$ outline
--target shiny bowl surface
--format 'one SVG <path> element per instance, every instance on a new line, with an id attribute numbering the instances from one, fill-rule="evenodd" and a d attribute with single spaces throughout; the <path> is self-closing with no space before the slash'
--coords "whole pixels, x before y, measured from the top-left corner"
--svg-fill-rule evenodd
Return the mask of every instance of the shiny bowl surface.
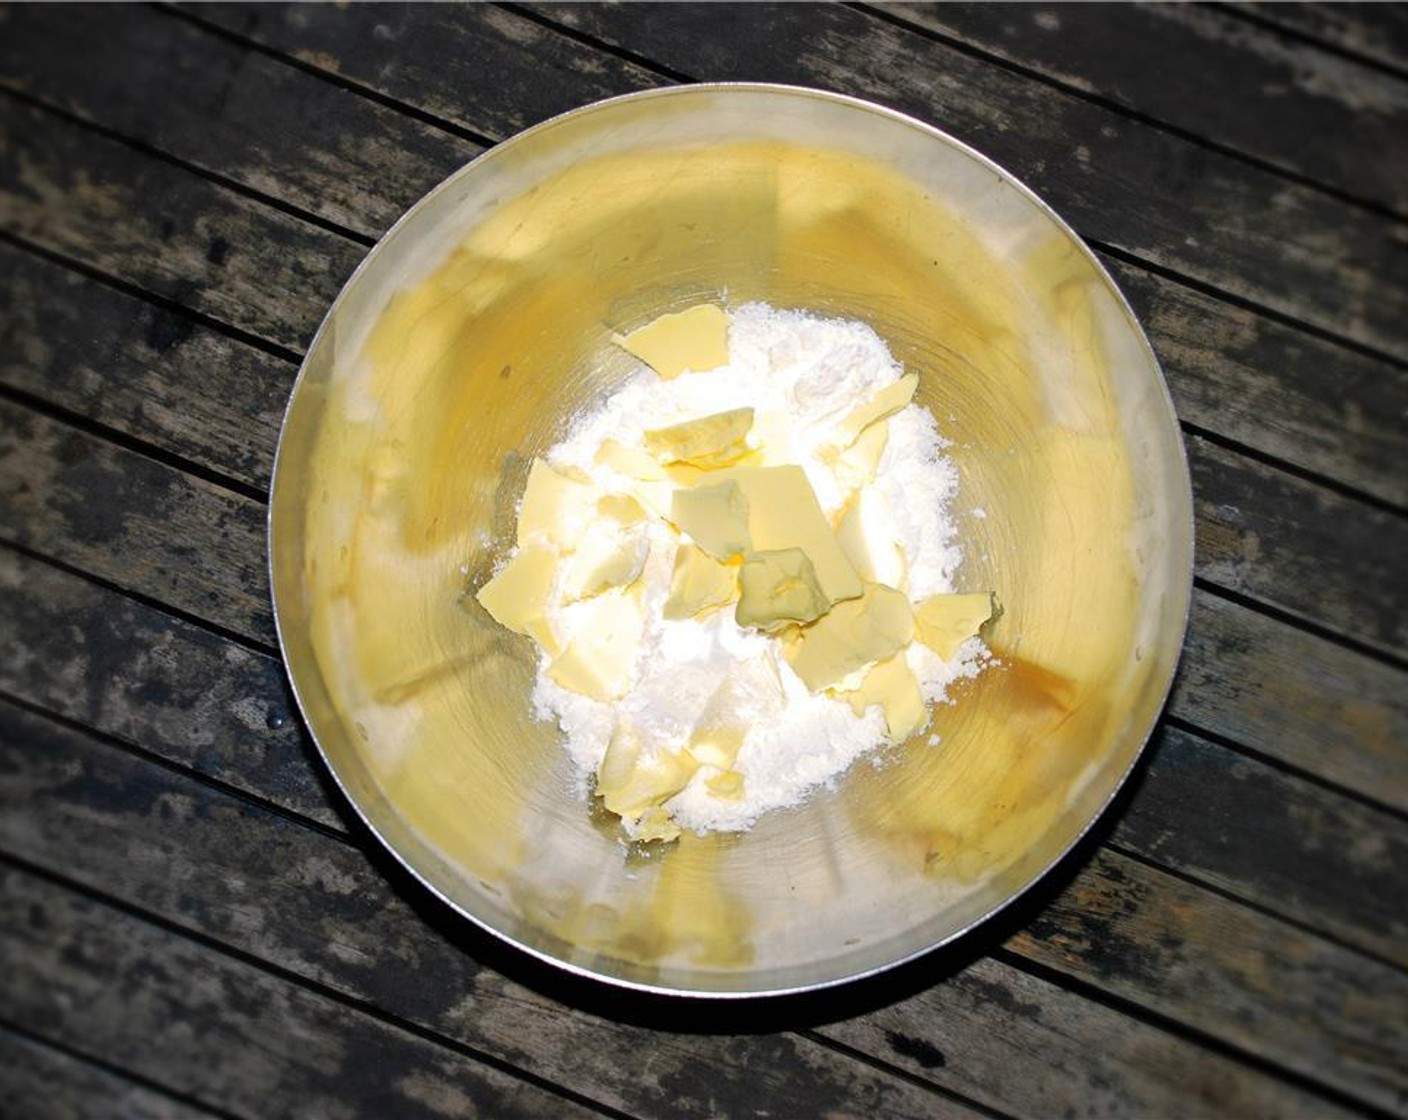
<path id="1" fill-rule="evenodd" d="M 462 914 L 532 954 L 620 985 L 722 997 L 810 989 L 869 974 L 951 940 L 1012 900 L 1064 854 L 1112 798 L 1153 727 L 1173 674 L 1190 598 L 1190 484 L 1173 410 L 1153 353 L 1117 288 L 1068 227 L 1003 169 L 932 127 L 856 99 L 787 87 L 739 85 L 658 90 L 588 106 L 522 133 L 448 178 L 387 233 L 340 294 L 309 351 L 281 433 L 270 515 L 272 579 L 281 644 L 304 716 L 333 774 L 365 822 L 424 884 Z M 934 413 L 960 471 L 961 590 L 996 589 L 1004 612 L 984 633 L 1000 661 L 936 710 L 931 731 L 892 751 L 885 766 L 858 765 L 799 809 L 768 814 L 748 833 L 685 837 L 665 850 L 629 851 L 579 793 L 554 726 L 534 720 L 529 699 L 536 661 L 529 641 L 498 628 L 472 597 L 509 544 L 528 464 L 632 369 L 609 336 L 703 300 L 758 301 L 869 322 L 921 382 L 917 400 Z"/>

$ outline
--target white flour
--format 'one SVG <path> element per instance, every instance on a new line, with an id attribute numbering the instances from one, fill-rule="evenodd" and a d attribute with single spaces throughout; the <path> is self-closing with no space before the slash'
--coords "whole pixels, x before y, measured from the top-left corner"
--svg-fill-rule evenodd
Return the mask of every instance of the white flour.
<path id="1" fill-rule="evenodd" d="M 833 783 L 854 761 L 888 742 L 878 707 L 857 718 L 847 703 L 825 694 L 812 694 L 778 653 L 775 640 L 737 625 L 729 608 L 700 619 L 664 620 L 660 611 L 669 589 L 675 546 L 673 532 L 658 522 L 649 529 L 650 553 L 643 575 L 648 621 L 631 692 L 610 704 L 565 689 L 549 678 L 543 658 L 533 696 L 539 717 L 557 720 L 586 789 L 620 720 L 627 720 L 651 747 L 674 751 L 686 746 L 707 701 L 730 674 L 742 691 L 738 711 L 751 729 L 733 765 L 745 778 L 743 798 L 727 801 L 708 792 L 701 774 L 665 805 L 679 826 L 702 831 L 745 829 L 767 810 L 798 804 L 812 789 Z M 644 369 L 593 413 L 583 417 L 547 457 L 554 466 L 583 470 L 606 491 L 621 491 L 623 478 L 595 461 L 603 439 L 638 445 L 646 431 L 734 408 L 754 407 L 766 447 L 803 467 L 827 516 L 835 516 L 846 498 L 819 453 L 832 425 L 903 374 L 876 333 L 864 325 L 749 304 L 731 313 L 728 366 L 667 381 Z M 903 590 L 913 602 L 953 589 L 950 578 L 961 559 L 947 507 L 957 488 L 957 471 L 942 454 L 943 444 L 930 413 L 912 404 L 889 419 L 889 439 L 871 485 L 884 499 L 888 534 L 902 548 L 908 573 Z M 950 664 L 916 641 L 906 655 L 928 702 L 941 702 L 953 680 L 977 674 L 987 653 L 980 640 L 972 637 Z M 767 414 L 785 415 L 789 424 L 765 423 Z"/>

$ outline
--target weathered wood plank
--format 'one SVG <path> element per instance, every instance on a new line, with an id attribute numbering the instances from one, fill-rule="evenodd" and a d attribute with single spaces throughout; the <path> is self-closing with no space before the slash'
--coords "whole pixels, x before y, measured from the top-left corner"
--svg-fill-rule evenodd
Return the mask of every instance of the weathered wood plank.
<path id="1" fill-rule="evenodd" d="M 478 963 L 473 955 L 481 938 L 455 923 L 431 926 L 356 849 L 146 764 L 0 704 L 0 795 L 9 807 L 0 825 L 0 847 L 42 866 L 51 867 L 134 905 L 526 1070 L 638 1115 L 698 1116 L 745 1115 L 759 1107 L 776 1115 L 850 1113 L 862 1100 L 887 1117 L 971 1116 L 963 1107 L 795 1035 L 776 1035 L 765 1047 L 740 1046 L 736 1038 L 678 1035 L 666 1046 L 655 1032 L 577 1011 L 512 983 Z"/>
<path id="2" fill-rule="evenodd" d="M 0 83 L 38 98 L 364 235 L 377 237 L 417 198 L 483 150 L 483 146 L 361 97 L 251 49 L 211 35 L 170 14 L 135 6 L 94 6 L 77 19 L 65 11 L 37 6 L 0 8 Z M 329 121 L 339 141 L 330 144 Z"/>
<path id="3" fill-rule="evenodd" d="M 1202 578 L 1277 607 L 1307 621 L 1324 624 L 1360 642 L 1402 656 L 1408 651 L 1408 583 L 1402 579 L 1399 558 L 1408 554 L 1408 519 L 1365 505 L 1265 465 L 1248 460 L 1195 435 L 1186 438 L 1195 506 L 1195 569 Z"/>
<path id="4" fill-rule="evenodd" d="M 209 1120 L 217 1114 L 177 1100 L 13 1032 L 0 1027 L 0 1098 L 8 1115 L 26 1120 L 111 1120 L 114 1116 L 128 1120 Z"/>
<path id="5" fill-rule="evenodd" d="M 1148 763 L 1138 777 L 1138 790 L 1114 832 L 1114 843 L 1164 865 L 1408 968 L 1408 821 L 1380 812 L 1251 759 L 1229 757 L 1226 749 L 1176 729 L 1163 729 L 1150 745 Z"/>
<path id="6" fill-rule="evenodd" d="M 1199 1116 L 1272 1118 L 1327 1117 L 1345 1113 L 1328 1101 L 1264 1076 L 1253 1075 L 1247 1067 L 1092 1001 L 1084 1000 L 1040 978 L 991 958 L 980 960 L 910 998 L 822 1029 L 826 1036 L 900 1066 L 923 1078 L 956 1078 L 983 1102 L 1016 1115 L 1035 1117 Z"/>
<path id="7" fill-rule="evenodd" d="M 1368 658 L 1282 622 L 1200 590 L 1195 590 L 1188 632 L 1168 711 L 1214 735 L 1223 736 L 1279 761 L 1404 813 L 1408 806 L 1408 673 Z"/>
<path id="8" fill-rule="evenodd" d="M 1066 973 L 1097 977 L 1101 989 L 1322 1082 L 1388 1111 L 1408 1108 L 1408 1025 L 1400 1011 L 1408 1002 L 1408 975 L 1310 936 L 1301 931 L 1117 853 L 1103 849 L 1074 878 L 1061 895 L 1008 943 L 1022 957 Z"/>
<path id="9" fill-rule="evenodd" d="M 142 300 L 0 242 L 0 321 L 6 325 L 0 347 L 0 383 L 252 486 L 267 490 L 281 417 L 298 368 L 293 363 L 241 343 L 178 312 Z"/>
<path id="10" fill-rule="evenodd" d="M 1369 67 L 1202 5 L 1126 5 L 1092 8 L 1067 2 L 1021 5 L 881 3 L 885 13 L 984 51 L 1138 113 L 1328 185 L 1357 198 L 1408 212 L 1408 185 L 1402 173 L 1408 157 L 1408 84 Z"/>
<path id="11" fill-rule="evenodd" d="M 279 659 L 249 650 L 209 631 L 10 550 L 0 550 L 0 692 L 78 722 L 330 827 L 344 828 L 321 763 L 299 717 Z"/>
<path id="12" fill-rule="evenodd" d="M 1262 19 L 1391 67 L 1401 74 L 1408 75 L 1408 18 L 1401 5 L 1357 0 L 1308 3 L 1268 3 L 1261 0 L 1237 0 L 1235 7 L 1248 10 Z"/>
<path id="13" fill-rule="evenodd" d="M 555 1006 L 470 961 L 415 916 L 356 851 L 173 774 L 154 774 L 136 760 L 0 704 L 8 761 L 0 769 L 23 775 L 8 792 L 18 806 L 0 825 L 0 844 L 28 859 L 65 866 L 82 861 L 81 877 L 129 902 L 482 1049 L 589 1092 L 596 1098 L 644 1114 L 744 1114 L 751 1082 L 754 1106 L 781 1115 L 807 1111 L 848 1072 L 835 1058 L 825 1083 L 807 1090 L 809 1044 L 791 1035 L 771 1038 L 766 1055 L 750 1055 L 730 1039 L 678 1037 L 667 1051 L 657 1051 L 652 1084 L 641 1084 L 629 1055 L 650 1044 L 650 1033 Z M 1136 1111 L 1186 1115 L 1211 1094 L 1252 1114 L 1297 1114 L 1315 1099 L 1005 965 L 987 961 L 880 1015 L 836 1025 L 823 1033 L 887 1060 L 899 1060 L 925 1078 L 1019 1115 L 1047 1115 L 1059 1100 L 1061 1113 L 1099 1114 L 1099 1101 L 1122 1101 Z M 108 854 L 88 855 L 101 836 L 123 838 Z M 558 1018 L 542 1039 L 527 1026 Z M 924 1048 L 942 1042 L 942 1066 Z M 594 1056 L 578 1053 L 585 1037 Z"/>
<path id="14" fill-rule="evenodd" d="M 1399 466 L 1408 451 L 1408 433 L 1397 420 L 1408 405 L 1408 372 L 1274 323 L 1117 260 L 1107 259 L 1139 310 L 1166 365 L 1178 405 L 1188 420 L 1313 472 L 1329 475 L 1392 502 L 1408 504 L 1408 478 Z M 89 62 L 82 84 L 70 86 L 61 103 L 111 127 L 135 129 L 145 142 L 163 142 L 176 156 L 291 201 L 311 202 L 274 189 L 267 174 L 253 172 L 236 143 L 209 145 L 204 136 L 234 129 L 244 134 L 256 131 L 265 118 L 241 107 L 260 103 L 262 71 L 229 74 L 227 97 L 217 104 L 196 97 L 185 110 L 188 126 L 161 132 L 123 109 L 128 78 L 125 56 L 114 54 L 111 68 Z M 317 88 L 320 99 L 329 89 L 338 94 L 310 137 L 297 130 L 262 131 L 258 158 L 271 167 L 299 169 L 288 176 L 298 191 L 317 197 L 344 193 L 337 154 L 360 146 L 367 100 L 283 66 Z M 366 213 L 344 215 L 355 228 L 379 229 L 387 214 L 410 202 L 422 186 L 420 166 L 412 156 L 411 183 L 390 172 L 397 155 L 384 151 L 387 176 L 363 187 L 354 200 L 370 208 Z M 47 340 L 34 340 L 33 318 L 50 328 L 65 311 L 28 311 L 36 279 L 12 280 L 19 288 L 15 349 L 44 357 Z M 149 12 L 157 26 L 197 37 L 180 48 L 211 73 L 230 70 L 230 44 Z M 20 380 L 27 391 L 61 395 L 70 380 L 52 359 Z M 228 240 L 258 246 L 261 230 L 246 227 L 241 213 L 217 211 Z M 262 305 L 267 316 L 278 316 L 279 291 L 243 286 L 235 279 L 234 299 Z M 196 287 L 233 283 L 207 262 L 192 261 L 198 272 L 188 279 Z M 103 9 L 122 28 L 130 22 L 129 9 Z M 122 409 L 89 396 L 105 414 L 122 416 Z M 102 245 L 85 247 L 97 259 L 105 259 Z M 69 307 L 67 291 L 50 297 Z M 115 350 L 119 359 L 126 358 L 130 343 Z M 143 284 L 139 271 L 123 277 Z"/>
<path id="15" fill-rule="evenodd" d="M 365 253 L 365 247 L 150 156 L 0 95 L 0 228 L 54 252 L 72 257 L 157 295 L 216 318 L 283 347 L 300 348 L 307 343 L 343 282 Z"/>
<path id="16" fill-rule="evenodd" d="M 1121 114 L 846 7 L 781 5 L 550 5 L 535 6 L 541 15 L 699 79 L 762 79 L 806 84 L 872 98 L 935 123 L 1002 163 L 1050 201 L 1084 236 L 1348 338 L 1408 359 L 1408 236 L 1404 226 L 1189 141 L 1136 124 Z"/>
<path id="17" fill-rule="evenodd" d="M 284 52 L 317 69 L 336 75 L 490 139 L 500 140 L 550 117 L 598 99 L 673 83 L 648 69 L 543 28 L 528 19 L 488 5 L 414 7 L 388 3 L 370 3 L 337 15 L 312 4 L 292 5 L 281 11 L 250 4 L 192 4 L 180 6 L 188 17 Z"/>
<path id="18" fill-rule="evenodd" d="M 415 1120 L 441 1120 L 446 1117 L 589 1117 L 601 1114 L 198 944 L 10 866 L 0 865 L 0 964 L 9 978 L 6 1012 L 29 1028 L 217 1107 L 244 1115 L 395 1116 Z"/>
<path id="19" fill-rule="evenodd" d="M 1160 360 L 1181 419 L 1290 464 L 1339 481 L 1401 507 L 1408 507 L 1408 474 L 1401 467 L 1408 454 L 1408 432 L 1401 420 L 1408 412 L 1408 370 L 1366 356 L 1198 292 L 1103 254 L 1102 260 L 1134 308 Z"/>
<path id="20" fill-rule="evenodd" d="M 265 505 L 5 401 L 0 401 L 0 538 L 49 555 L 215 623 L 273 645 L 275 638 L 264 563 Z"/>

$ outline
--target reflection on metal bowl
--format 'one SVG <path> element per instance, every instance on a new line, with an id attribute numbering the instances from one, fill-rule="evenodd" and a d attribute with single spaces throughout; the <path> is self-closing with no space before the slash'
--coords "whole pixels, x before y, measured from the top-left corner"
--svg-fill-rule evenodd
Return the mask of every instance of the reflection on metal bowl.
<path id="1" fill-rule="evenodd" d="M 765 86 L 700 86 L 651 92 L 590 106 L 527 131 L 461 170 L 415 207 L 379 244 L 340 295 L 309 352 L 282 431 L 271 512 L 272 575 L 281 642 L 304 715 L 333 773 L 365 821 L 409 869 L 456 910 L 532 953 L 613 982 L 680 993 L 736 996 L 808 989 L 875 972 L 954 938 L 1010 901 L 1062 855 L 1110 801 L 1156 720 L 1178 654 L 1190 593 L 1191 501 L 1181 442 L 1159 368 L 1127 305 L 1069 228 L 1000 168 L 935 129 L 870 104 L 813 91 Z M 472 597 L 509 541 L 528 464 L 633 367 L 608 339 L 664 313 L 721 296 L 867 321 L 921 380 L 918 401 L 934 413 L 961 473 L 960 520 L 966 560 L 960 586 L 997 589 L 1004 611 L 987 636 L 1000 661 L 934 714 L 937 748 L 920 735 L 879 768 L 861 764 L 801 808 L 768 814 L 748 833 L 684 837 L 664 850 L 629 853 L 578 793 L 554 727 L 532 719 L 532 643 L 496 627 Z"/>

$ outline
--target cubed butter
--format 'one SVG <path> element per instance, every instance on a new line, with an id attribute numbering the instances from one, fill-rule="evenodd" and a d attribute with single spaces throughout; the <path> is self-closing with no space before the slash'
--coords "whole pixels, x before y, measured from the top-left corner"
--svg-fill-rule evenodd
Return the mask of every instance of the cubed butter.
<path id="1" fill-rule="evenodd" d="M 945 660 L 952 660 L 965 640 L 977 634 L 982 626 L 993 614 L 993 597 L 990 592 L 978 593 L 936 595 L 921 602 L 915 609 L 915 628 L 918 639 Z"/>
<path id="2" fill-rule="evenodd" d="M 536 539 L 548 540 L 562 550 L 570 550 L 593 505 L 593 490 L 589 485 L 572 478 L 538 458 L 531 464 L 526 488 L 520 507 L 517 529 L 517 542 L 520 547 Z"/>
<path id="3" fill-rule="evenodd" d="M 714 559 L 698 547 L 687 542 L 681 542 L 676 553 L 669 594 L 662 611 L 664 618 L 672 620 L 702 616 L 733 601 L 737 594 L 737 568 Z"/>
<path id="4" fill-rule="evenodd" d="M 613 341 L 652 367 L 662 379 L 671 380 L 688 371 L 707 371 L 728 363 L 728 317 L 718 306 L 701 304 L 678 313 L 662 315 L 646 325 L 624 336 L 614 336 Z"/>
<path id="5" fill-rule="evenodd" d="M 598 595 L 611 588 L 628 586 L 641 574 L 649 554 L 649 543 L 643 530 L 638 527 L 627 529 L 613 519 L 606 518 L 589 525 L 579 537 L 575 551 L 564 560 L 563 595 L 567 600 L 579 600 Z"/>
<path id="6" fill-rule="evenodd" d="M 923 728 L 929 716 L 918 681 L 908 663 L 905 652 L 901 651 L 871 666 L 857 690 L 842 694 L 857 715 L 861 715 L 870 705 L 879 704 L 883 712 L 889 737 L 896 742 L 902 742 Z"/>
<path id="7" fill-rule="evenodd" d="M 831 602 L 858 597 L 863 591 L 862 582 L 835 537 L 803 469 L 795 464 L 777 467 L 737 466 L 717 472 L 720 478 L 735 482 L 746 499 L 748 512 L 748 529 L 751 547 L 755 552 L 800 548 L 813 564 L 820 587 Z"/>
<path id="8" fill-rule="evenodd" d="M 727 770 L 704 779 L 706 788 L 712 795 L 724 800 L 741 800 L 744 794 L 744 786 L 745 778 L 743 774 L 734 770 Z"/>
<path id="9" fill-rule="evenodd" d="M 839 603 L 785 646 L 784 655 L 793 669 L 812 692 L 834 686 L 855 672 L 899 652 L 914 636 L 914 619 L 908 599 L 900 592 L 882 585 L 867 584 L 860 598 Z"/>
<path id="10" fill-rule="evenodd" d="M 869 426 L 901 410 L 909 404 L 917 388 L 918 378 L 917 374 L 907 374 L 879 391 L 866 402 L 855 409 L 842 420 L 833 434 L 831 441 L 835 446 L 842 448 L 850 446 Z"/>
<path id="11" fill-rule="evenodd" d="M 754 413 L 753 408 L 739 408 L 698 418 L 660 429 L 648 430 L 644 433 L 646 449 L 663 464 L 685 464 L 707 471 L 732 464 L 750 452 L 747 439 L 753 425 Z"/>
<path id="12" fill-rule="evenodd" d="M 845 491 L 856 492 L 874 480 L 889 437 L 889 424 L 883 421 L 871 424 L 852 444 L 843 449 L 823 447 L 821 451 L 823 460 L 828 463 L 839 486 Z"/>
<path id="13" fill-rule="evenodd" d="M 672 500 L 670 521 L 682 531 L 688 533 L 697 545 L 716 559 L 725 561 L 748 552 L 751 548 L 749 504 L 740 485 L 731 479 L 696 488 L 675 490 Z"/>
<path id="14" fill-rule="evenodd" d="M 557 654 L 559 647 L 551 626 L 546 617 L 554 588 L 558 558 L 555 550 L 541 543 L 531 543 L 523 545 L 501 570 L 478 590 L 476 598 L 496 621 L 510 630 L 533 638 L 551 653 Z"/>
<path id="15" fill-rule="evenodd" d="M 575 617 L 575 634 L 562 652 L 547 668 L 548 675 L 564 688 L 603 702 L 619 699 L 630 687 L 642 637 L 644 622 L 640 597 L 629 590 L 616 589 L 581 604 L 581 613 Z"/>
<path id="16" fill-rule="evenodd" d="M 899 543 L 898 534 L 884 497 L 875 488 L 865 488 L 856 494 L 843 515 L 837 529 L 837 540 L 849 560 L 864 580 L 897 588 L 904 587 L 906 568 L 903 550 Z"/>
<path id="17" fill-rule="evenodd" d="M 596 461 L 623 475 L 629 495 L 661 517 L 668 519 L 675 487 L 659 462 L 643 449 L 626 446 L 613 439 L 606 439 L 596 453 Z"/>
<path id="18" fill-rule="evenodd" d="M 601 795 L 606 808 L 624 819 L 634 821 L 679 792 L 687 785 L 698 767 L 698 763 L 685 751 L 658 751 L 650 755 L 637 747 L 628 766 L 618 759 L 608 772 L 606 758 L 598 772 L 597 792 Z"/>
<path id="19" fill-rule="evenodd" d="M 734 620 L 741 626 L 751 626 L 769 633 L 791 625 L 812 622 L 827 611 L 832 602 L 821 588 L 814 565 L 799 547 L 748 553 L 739 571 L 738 582 L 740 594 Z"/>

